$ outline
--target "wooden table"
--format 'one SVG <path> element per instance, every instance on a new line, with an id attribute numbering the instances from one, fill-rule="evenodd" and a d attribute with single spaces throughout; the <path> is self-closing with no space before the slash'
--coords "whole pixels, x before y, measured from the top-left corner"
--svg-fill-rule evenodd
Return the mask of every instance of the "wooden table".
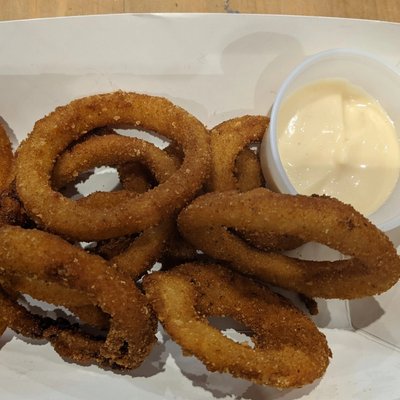
<path id="1" fill-rule="evenodd" d="M 376 19 L 400 22 L 400 5 L 398 0 L 0 0 L 0 20 L 6 20 L 74 15 L 116 13 L 157 12 L 208 12 L 231 13 L 258 13 L 281 14 L 293 14 L 327 16 L 370 19 Z"/>

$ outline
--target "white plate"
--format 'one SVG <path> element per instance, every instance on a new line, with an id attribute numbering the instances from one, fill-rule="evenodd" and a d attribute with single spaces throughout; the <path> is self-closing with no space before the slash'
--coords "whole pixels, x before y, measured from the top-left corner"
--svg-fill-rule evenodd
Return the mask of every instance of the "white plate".
<path id="1" fill-rule="evenodd" d="M 350 47 L 370 52 L 396 68 L 400 65 L 400 25 L 391 23 L 323 18 L 256 15 L 163 15 L 155 14 L 82 17 L 4 22 L 0 24 L 0 117 L 6 121 L 16 143 L 26 136 L 35 121 L 56 107 L 80 96 L 120 89 L 136 91 L 165 96 L 188 110 L 209 126 L 241 114 L 266 114 L 272 104 L 276 90 L 289 71 L 306 56 L 325 49 L 340 47 Z M 62 400 L 79 399 L 234 399 L 374 399 L 395 400 L 400 398 L 400 321 L 397 313 L 400 290 L 399 285 L 382 296 L 350 303 L 337 301 L 321 302 L 321 314 L 315 319 L 327 336 L 334 355 L 324 379 L 302 389 L 281 392 L 215 373 L 210 373 L 194 358 L 183 357 L 178 346 L 160 333 L 160 342 L 146 362 L 131 375 L 122 375 L 92 367 L 81 367 L 63 362 L 49 345 L 34 345 L 12 336 L 10 331 L 0 339 L 0 399 L 18 399 Z M 398 245 L 398 232 L 392 232 L 392 237 Z"/>

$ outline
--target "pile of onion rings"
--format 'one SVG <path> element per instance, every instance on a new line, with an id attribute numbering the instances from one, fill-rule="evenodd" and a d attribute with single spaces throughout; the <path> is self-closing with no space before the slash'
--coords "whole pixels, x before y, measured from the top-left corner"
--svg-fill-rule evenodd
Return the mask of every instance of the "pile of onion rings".
<path id="1" fill-rule="evenodd" d="M 82 98 L 58 108 L 36 123 L 32 131 L 18 147 L 15 158 L 5 131 L 0 127 L 0 333 L 7 327 L 24 336 L 48 340 L 62 358 L 81 364 L 96 364 L 105 368 L 124 370 L 136 368 L 146 359 L 156 340 L 157 317 L 169 334 L 187 353 L 199 357 L 210 371 L 224 372 L 261 384 L 284 388 L 303 386 L 322 376 L 328 366 L 331 353 L 324 337 L 310 319 L 287 300 L 271 291 L 269 284 L 296 292 L 313 308 L 312 297 L 350 299 L 381 293 L 395 284 L 400 276 L 400 260 L 387 237 L 351 207 L 331 198 L 282 195 L 265 188 L 257 148 L 268 126 L 268 117 L 247 115 L 226 121 L 209 130 L 196 118 L 164 98 L 134 93 L 115 92 Z M 112 192 L 94 192 L 85 197 L 73 198 L 67 194 L 72 186 L 100 166 L 110 166 L 118 172 L 120 186 Z M 314 240 L 336 249 L 351 258 L 334 262 L 306 261 L 288 257 L 281 252 Z M 209 324 L 207 318 L 214 316 L 231 317 L 251 329 L 254 348 L 227 338 Z M 170 144 L 162 150 L 147 141 L 122 134 L 117 128 L 143 130 L 164 137 Z M 72 315 L 54 318 L 44 310 L 38 315 L 25 295 L 68 310 Z"/>
<path id="2" fill-rule="evenodd" d="M 78 362 L 96 362 L 103 366 L 126 369 L 136 368 L 149 353 L 155 340 L 155 320 L 143 296 L 133 282 L 109 266 L 106 261 L 95 255 L 91 255 L 56 236 L 36 230 L 26 230 L 19 227 L 3 226 L 0 230 L 0 240 L 2 244 L 0 250 L 1 272 L 7 276 L 22 275 L 33 280 L 53 282 L 84 293 L 92 305 L 98 307 L 110 316 L 110 325 L 105 339 L 92 338 L 71 328 L 59 330 L 55 323 L 42 330 L 41 335 L 49 340 L 60 354 Z M 9 319 L 12 309 L 4 315 Z M 19 331 L 11 322 L 10 327 Z M 45 293 L 41 300 L 47 300 Z"/>
<path id="3" fill-rule="evenodd" d="M 18 156 L 15 162 L 15 180 L 10 187 L 16 187 L 16 197 L 30 224 L 29 229 L 11 226 L 20 224 L 10 218 L 8 209 L 1 229 L 6 239 L 0 253 L 0 284 L 2 288 L 3 304 L 0 320 L 20 334 L 48 339 L 61 356 L 79 363 L 95 363 L 106 368 L 129 369 L 136 368 L 147 356 L 155 341 L 155 316 L 135 282 L 159 260 L 176 224 L 176 215 L 196 194 L 208 177 L 210 153 L 208 132 L 201 122 L 166 99 L 130 93 L 117 92 L 106 95 L 93 96 L 77 100 L 56 110 L 36 123 L 32 132 L 17 150 Z M 74 200 L 65 195 L 63 188 L 93 169 L 105 165 L 115 167 L 121 174 L 122 188 L 112 193 L 96 192 L 86 197 Z M 27 294 L 38 300 L 67 308 L 77 319 L 67 322 L 54 321 L 33 314 L 20 306 L 21 296 Z M 114 131 L 115 127 L 142 129 L 157 133 L 171 139 L 179 150 L 179 158 L 143 140 L 118 134 Z M 84 251 L 77 240 L 84 240 L 98 243 Z M 86 324 L 98 331 L 98 336 L 92 336 L 87 333 Z M 104 248 L 108 249 L 109 257 L 105 256 Z M 32 185 L 32 175 L 38 180 Z M 22 258 L 23 242 L 26 250 Z M 131 175 L 133 170 L 136 174 L 134 180 Z"/>

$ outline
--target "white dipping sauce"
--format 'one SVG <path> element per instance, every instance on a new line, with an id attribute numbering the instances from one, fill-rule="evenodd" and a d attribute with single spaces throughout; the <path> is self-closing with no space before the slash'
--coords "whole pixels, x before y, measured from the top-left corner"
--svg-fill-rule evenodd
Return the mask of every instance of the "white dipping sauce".
<path id="1" fill-rule="evenodd" d="M 362 89 L 342 79 L 330 79 L 317 81 L 301 88 L 292 94 L 282 103 L 278 117 L 278 146 L 282 163 L 291 182 L 298 193 L 308 195 L 315 194 L 325 194 L 351 204 L 364 215 L 369 215 L 378 209 L 391 194 L 399 177 L 400 163 L 400 154 L 399 145 L 394 125 L 380 103 Z"/>

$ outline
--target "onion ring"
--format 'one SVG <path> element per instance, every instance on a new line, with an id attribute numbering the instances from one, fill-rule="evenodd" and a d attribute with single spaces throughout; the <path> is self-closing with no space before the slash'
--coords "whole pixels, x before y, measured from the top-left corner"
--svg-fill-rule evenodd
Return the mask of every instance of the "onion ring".
<path id="1" fill-rule="evenodd" d="M 0 230 L 0 260 L 1 270 L 9 275 L 17 273 L 44 281 L 55 282 L 86 293 L 93 305 L 100 307 L 102 311 L 110 315 L 110 328 L 105 340 L 91 339 L 81 335 L 76 336 L 74 331 L 61 331 L 53 326 L 43 332 L 43 336 L 49 340 L 58 352 L 78 362 L 96 362 L 103 366 L 126 369 L 136 368 L 149 353 L 155 341 L 156 324 L 144 297 L 131 281 L 108 266 L 107 262 L 95 255 L 91 255 L 61 239 L 48 233 L 35 230 L 28 230 L 11 226 L 2 226 Z M 82 352 L 82 347 L 75 348 L 74 342 L 87 344 L 87 349 L 97 349 L 93 353 L 88 351 Z"/>
<path id="2" fill-rule="evenodd" d="M 74 239 L 87 241 L 106 239 L 141 231 L 160 222 L 165 217 L 186 204 L 196 193 L 208 176 L 210 155 L 208 132 L 198 120 L 182 109 L 175 106 L 166 99 L 133 93 L 116 92 L 108 94 L 92 96 L 76 100 L 66 106 L 57 108 L 55 111 L 36 123 L 32 132 L 19 148 L 16 170 L 17 191 L 29 215 L 40 225 L 50 230 Z M 123 127 L 131 126 L 155 132 L 177 142 L 183 149 L 185 157 L 181 167 L 166 182 L 147 192 L 140 195 L 116 192 L 112 194 L 118 199 L 118 207 L 109 207 L 101 211 L 84 204 L 75 202 L 54 191 L 51 186 L 51 177 L 54 160 L 73 142 L 94 128 L 108 125 Z"/>
<path id="3" fill-rule="evenodd" d="M 246 274 L 254 276 L 263 281 L 312 297 L 350 299 L 379 294 L 387 290 L 397 282 L 400 276 L 400 259 L 388 238 L 364 217 L 350 206 L 332 198 L 315 196 L 311 197 L 279 194 L 260 188 L 246 193 L 228 192 L 207 194 L 197 199 L 181 212 L 178 219 L 178 225 L 181 232 L 187 240 L 210 256 L 230 263 L 232 267 Z M 230 232 L 229 228 L 274 233 L 282 235 L 288 234 L 300 238 L 306 242 L 313 241 L 325 244 L 351 257 L 351 259 L 334 261 L 308 261 L 292 258 L 273 252 L 265 252 L 254 248 Z"/>
<path id="4" fill-rule="evenodd" d="M 0 288 L 0 310 L 1 308 L 0 320 L 10 327 L 16 332 L 30 338 L 39 339 L 49 339 L 51 343 L 62 357 L 68 358 L 81 364 L 85 364 L 92 363 L 95 354 L 98 359 L 99 350 L 101 343 L 100 339 L 93 338 L 79 331 L 77 326 L 71 325 L 65 320 L 61 318 L 54 320 L 50 318 L 32 314 L 26 309 L 11 298 Z M 101 366 L 108 367 L 108 364 L 104 363 Z"/>
<path id="5" fill-rule="evenodd" d="M 35 299 L 49 303 L 55 306 L 63 306 L 73 313 L 81 321 L 89 325 L 100 329 L 104 329 L 109 326 L 109 317 L 104 313 L 97 306 L 93 306 L 86 293 L 75 289 L 67 288 L 57 283 L 38 280 L 24 275 L 15 274 L 11 275 L 0 274 L 0 285 L 8 294 L 12 294 L 14 297 L 18 297 L 18 293 L 24 294 L 28 294 Z"/>
<path id="6" fill-rule="evenodd" d="M 174 160 L 160 149 L 151 144 L 139 139 L 113 134 L 101 136 L 93 136 L 73 147 L 60 156 L 53 171 L 53 185 L 56 189 L 65 185 L 85 171 L 101 165 L 107 165 L 114 166 L 116 162 L 126 163 L 131 161 L 145 164 L 158 182 L 163 183 L 173 175 L 177 168 Z M 148 228 L 137 237 L 111 239 L 111 243 L 100 243 L 96 251 L 106 258 L 121 271 L 129 274 L 132 279 L 137 280 L 157 261 L 163 250 L 168 237 L 171 233 L 173 228 L 173 222 L 171 218 L 167 218 L 159 224 Z M 110 193 L 96 193 L 77 201 L 84 201 L 98 207 L 102 207 L 102 201 L 109 204 L 109 198 L 114 199 Z M 137 180 L 124 180 L 123 189 L 132 191 L 136 189 Z M 122 242 L 124 251 L 115 251 L 119 246 Z"/>
<path id="7" fill-rule="evenodd" d="M 268 127 L 269 121 L 268 117 L 248 115 L 225 121 L 213 128 L 210 132 L 210 140 L 212 156 L 212 165 L 210 178 L 208 182 L 208 191 L 222 191 L 240 189 L 238 185 L 238 180 L 235 174 L 235 164 L 239 155 L 249 144 L 261 141 Z M 256 188 L 247 186 L 246 189 L 251 189 Z"/>
<path id="8" fill-rule="evenodd" d="M 38 300 L 45 301 L 58 306 L 61 305 L 75 307 L 73 306 L 89 305 L 91 302 L 86 294 L 81 291 L 71 288 L 66 288 L 62 285 L 46 281 L 38 280 L 31 277 L 14 272 L 8 275 L 7 271 L 1 271 L 0 280 L 1 285 L 6 292 L 10 293 L 13 291 L 25 294 L 28 294 Z"/>
<path id="9" fill-rule="evenodd" d="M 323 375 L 329 363 L 330 352 L 324 335 L 318 331 L 314 323 L 285 299 L 253 281 L 217 265 L 186 264 L 165 272 L 154 273 L 145 277 L 143 283 L 146 294 L 164 327 L 173 340 L 180 344 L 186 354 L 194 355 L 202 361 L 210 371 L 228 372 L 236 377 L 245 378 L 256 383 L 275 386 L 280 388 L 299 387 L 311 382 Z M 207 322 L 206 316 L 226 316 L 234 318 L 251 330 L 254 349 L 246 344 L 239 344 L 224 336 Z"/>
<path id="10" fill-rule="evenodd" d="M 246 115 L 225 121 L 213 128 L 210 133 L 210 138 L 212 158 L 212 166 L 210 178 L 208 182 L 208 191 L 213 192 L 232 190 L 238 190 L 242 192 L 248 191 L 263 186 L 265 182 L 263 178 L 259 159 L 247 146 L 252 143 L 260 143 L 269 125 L 269 117 Z M 238 231 L 239 235 L 246 238 L 247 241 L 258 248 L 266 250 L 287 250 L 297 248 L 303 243 L 297 238 L 293 238 L 288 235 L 280 236 L 272 233 L 264 234 L 260 232 L 255 232 L 247 231 L 245 233 Z"/>
<path id="11" fill-rule="evenodd" d="M 0 325 L 7 327 L 11 327 L 16 332 L 28 337 L 36 339 L 42 339 L 44 330 L 43 325 L 45 324 L 43 319 L 38 316 L 30 314 L 24 307 L 20 305 L 13 299 L 0 287 Z"/>
<path id="12" fill-rule="evenodd" d="M 175 162 L 162 150 L 152 144 L 137 138 L 124 136 L 117 134 L 106 134 L 108 135 L 93 136 L 69 149 L 58 158 L 53 170 L 52 179 L 53 188 L 60 189 L 84 172 L 102 165 L 115 166 L 129 162 L 134 161 L 147 165 L 154 175 L 158 182 L 165 182 L 176 170 Z M 124 189 L 132 190 L 134 185 L 129 186 L 125 181 Z M 107 196 L 112 200 L 113 196 L 108 193 Z"/>
<path id="13" fill-rule="evenodd" d="M 138 280 L 161 256 L 166 245 L 167 239 L 173 230 L 173 221 L 168 218 L 157 226 L 148 228 L 139 236 L 135 238 L 127 248 L 127 249 L 109 259 L 109 264 L 116 266 L 119 270 L 128 274 L 134 280 Z"/>

